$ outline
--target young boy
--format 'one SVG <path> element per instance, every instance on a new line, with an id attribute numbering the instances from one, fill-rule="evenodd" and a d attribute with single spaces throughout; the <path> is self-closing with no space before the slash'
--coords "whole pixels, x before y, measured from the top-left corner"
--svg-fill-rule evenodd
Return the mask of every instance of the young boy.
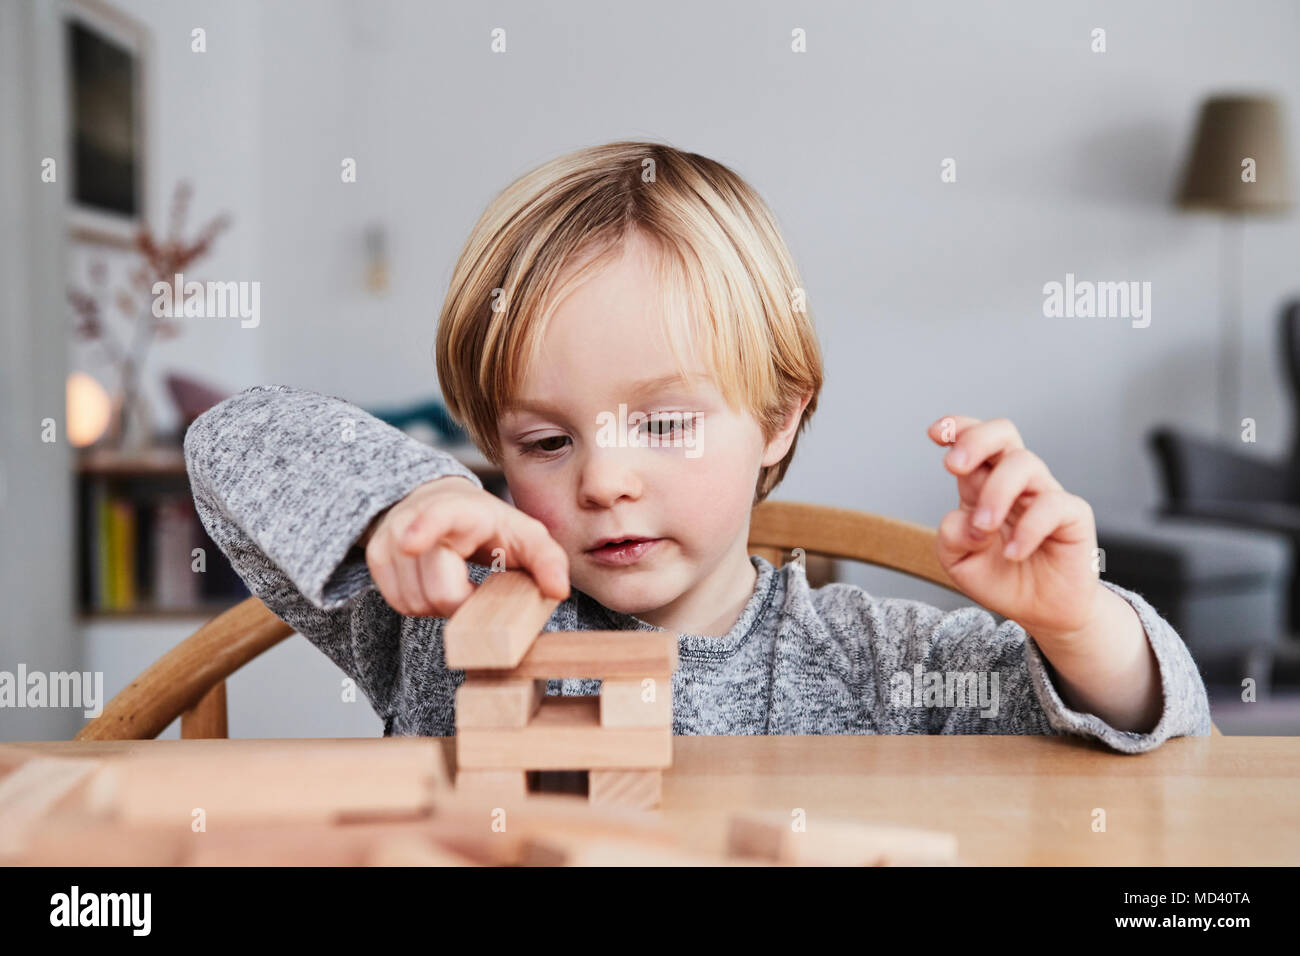
<path id="1" fill-rule="evenodd" d="M 185 437 L 186 457 L 200 519 L 254 593 L 355 679 L 384 721 L 384 734 L 453 735 L 454 696 L 464 672 L 445 668 L 441 634 L 446 619 L 494 567 L 525 568 L 559 603 L 546 630 L 669 630 L 679 633 L 679 667 L 672 681 L 675 734 L 1075 733 L 1125 752 L 1147 751 L 1172 736 L 1210 733 L 1208 701 L 1197 668 L 1178 635 L 1141 596 L 1101 580 L 1093 566 L 1096 535 L 1090 507 L 1061 487 L 1008 421 L 945 417 L 928 429 L 956 480 L 960 503 L 939 525 L 938 557 L 956 584 L 980 606 L 945 612 L 918 601 L 880 598 L 842 582 L 812 590 L 798 561 L 780 568 L 746 552 L 750 511 L 781 481 L 822 386 L 821 356 L 799 277 L 771 214 L 746 182 L 717 162 L 655 143 L 619 142 L 563 155 L 517 180 L 493 201 L 472 232 L 451 280 L 437 335 L 437 369 L 446 404 L 486 456 L 504 469 L 513 505 L 492 496 L 462 464 L 336 398 L 283 386 L 256 386 L 217 405 L 195 421 Z M 547 693 L 595 694 L 597 680 L 556 680 Z M 962 674 L 963 696 L 945 693 Z"/>

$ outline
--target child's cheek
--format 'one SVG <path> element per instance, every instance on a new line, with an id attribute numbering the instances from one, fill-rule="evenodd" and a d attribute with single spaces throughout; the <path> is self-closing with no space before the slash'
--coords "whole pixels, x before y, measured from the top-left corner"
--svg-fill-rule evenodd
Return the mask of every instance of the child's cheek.
<path id="1" fill-rule="evenodd" d="M 713 541 L 728 540 L 749 516 L 754 486 L 743 477 L 747 471 L 736 458 L 703 455 L 695 459 L 684 459 L 676 463 L 676 482 L 670 498 L 674 503 L 674 524 L 688 530 L 693 538 Z"/>
<path id="2" fill-rule="evenodd" d="M 525 483 L 513 483 L 509 486 L 515 507 L 544 524 L 551 535 L 557 542 L 564 544 L 564 528 L 559 503 L 551 499 L 544 488 L 534 488 Z"/>

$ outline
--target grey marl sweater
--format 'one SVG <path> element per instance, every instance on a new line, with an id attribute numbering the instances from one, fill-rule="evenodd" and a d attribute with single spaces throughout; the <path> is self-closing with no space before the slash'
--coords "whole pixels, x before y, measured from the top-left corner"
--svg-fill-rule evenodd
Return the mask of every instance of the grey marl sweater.
<path id="1" fill-rule="evenodd" d="M 1095 715 L 1070 710 L 1060 699 L 1049 664 L 1023 628 L 974 605 L 947 612 L 915 600 L 876 597 L 855 585 L 840 583 L 812 589 L 797 562 L 779 568 L 752 556 L 758 575 L 753 594 L 729 634 L 719 637 L 682 634 L 672 687 L 675 734 L 1079 734 L 1129 754 L 1149 750 L 1172 736 L 1210 734 L 1209 702 L 1196 665 L 1175 630 L 1138 594 L 1103 581 L 1136 608 L 1160 664 L 1164 713 L 1149 735 L 1118 731 Z M 222 402 L 199 417 L 185 435 L 184 451 L 200 520 L 251 591 L 355 680 L 384 722 L 384 734 L 454 735 L 454 692 L 464 672 L 445 668 L 441 636 L 445 619 L 402 616 L 389 607 L 375 588 L 356 540 L 374 516 L 424 482 L 453 473 L 478 479 L 456 459 L 401 432 L 341 399 L 287 386 L 255 386 Z M 575 588 L 549 619 L 545 630 L 659 630 L 634 616 L 609 610 Z M 599 681 L 550 680 L 548 694 L 597 693 Z M 478 584 L 490 571 L 471 562 L 469 578 Z"/>

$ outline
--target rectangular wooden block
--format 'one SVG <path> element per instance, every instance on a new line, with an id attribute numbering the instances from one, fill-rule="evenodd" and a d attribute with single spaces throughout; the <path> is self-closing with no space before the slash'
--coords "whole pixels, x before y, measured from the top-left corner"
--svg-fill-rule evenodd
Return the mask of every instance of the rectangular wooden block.
<path id="1" fill-rule="evenodd" d="M 752 811 L 744 811 L 731 816 L 728 833 L 728 853 L 734 856 L 754 857 L 788 865 L 855 866 L 902 865 L 944 865 L 956 863 L 958 841 L 952 833 L 900 826 L 863 824 L 855 821 L 824 819 L 809 814 L 802 830 L 796 831 L 792 825 L 794 818 L 789 814 Z"/>
<path id="2" fill-rule="evenodd" d="M 219 828 L 207 833 L 186 833 L 188 848 L 184 863 L 190 866 L 321 866 L 328 867 L 365 865 L 370 852 L 377 843 L 398 841 L 414 844 L 431 840 L 435 832 L 430 817 L 418 822 L 336 824 L 312 823 L 260 823 Z"/>
<path id="3" fill-rule="evenodd" d="M 456 725 L 458 729 L 479 727 L 522 728 L 528 725 L 545 695 L 546 683 L 540 680 L 487 678 L 476 675 L 470 676 L 457 688 L 455 697 Z"/>
<path id="4" fill-rule="evenodd" d="M 589 774 L 589 801 L 595 805 L 611 805 L 648 810 L 658 808 L 662 802 L 662 770 L 592 769 Z"/>
<path id="5" fill-rule="evenodd" d="M 87 804 L 94 813 L 128 823 L 190 826 L 199 809 L 209 830 L 232 824 L 266 820 L 333 822 L 348 819 L 395 817 L 429 812 L 435 791 L 449 787 L 441 749 L 430 738 L 400 737 L 365 741 L 365 747 L 340 747 L 337 741 L 297 741 L 290 747 L 221 747 L 218 740 L 201 742 L 209 746 L 178 751 L 160 748 L 115 759 L 103 767 L 88 784 Z"/>
<path id="6" fill-rule="evenodd" d="M 453 792 L 437 797 L 432 823 L 437 841 L 455 852 L 486 863 L 514 865 L 525 863 L 531 846 L 539 843 L 549 847 L 573 845 L 595 840 L 610 839 L 669 849 L 680 846 L 679 836 L 658 815 L 618 806 L 592 806 L 585 797 L 533 794 L 517 805 L 506 805 L 503 810 L 476 797 Z"/>
<path id="7" fill-rule="evenodd" d="M 459 768 L 546 770 L 608 768 L 661 768 L 670 766 L 672 759 L 672 727 L 650 728 L 605 728 L 600 725 L 598 696 L 582 697 L 547 697 L 528 727 L 516 729 L 475 728 L 457 732 L 457 764 Z"/>
<path id="8" fill-rule="evenodd" d="M 21 852 L 31 831 L 45 815 L 74 795 L 83 792 L 93 776 L 101 767 L 100 762 L 88 759 L 36 756 L 19 763 L 14 758 L 14 768 L 0 778 L 0 858 Z"/>
<path id="9" fill-rule="evenodd" d="M 492 674 L 500 678 L 519 679 L 560 679 L 564 678 L 633 679 L 668 677 L 676 670 L 678 635 L 671 632 L 607 631 L 575 631 L 571 632 L 545 632 L 537 636 L 531 648 L 515 667 Z M 478 676 L 471 667 L 468 676 Z"/>
<path id="10" fill-rule="evenodd" d="M 457 772 L 456 789 L 458 793 L 483 795 L 492 797 L 525 798 L 528 792 L 526 774 L 525 770 L 486 770 L 462 769 Z"/>
<path id="11" fill-rule="evenodd" d="M 512 668 L 519 664 L 558 604 L 559 600 L 545 598 L 530 574 L 519 570 L 505 570 L 491 573 L 445 624 L 443 635 L 446 666 L 453 669 L 485 669 Z"/>
<path id="12" fill-rule="evenodd" d="M 363 865 L 372 866 L 478 866 L 477 861 L 454 851 L 431 840 L 412 840 L 397 838 L 388 838 L 377 842 L 368 852 Z"/>
<path id="13" fill-rule="evenodd" d="M 22 866 L 98 867 L 105 866 L 184 866 L 188 854 L 194 847 L 196 835 L 187 828 L 126 826 L 114 822 L 98 820 L 83 814 L 64 814 L 43 818 L 29 834 L 24 851 L 13 863 Z"/>
<path id="14" fill-rule="evenodd" d="M 217 839 L 195 840 L 196 849 L 185 861 L 188 866 L 325 866 L 400 865 L 391 857 L 382 863 L 374 858 L 377 847 L 384 846 L 395 856 L 400 846 L 425 858 L 419 865 L 513 865 L 519 863 L 521 838 L 512 840 L 475 820 L 427 818 L 417 822 L 391 823 L 262 825 L 237 827 L 211 835 Z M 444 862 L 434 863 L 431 855 L 448 855 Z"/>
<path id="15" fill-rule="evenodd" d="M 533 866 L 620 867 L 669 867 L 772 866 L 767 862 L 708 856 L 698 852 L 677 847 L 658 847 L 613 838 L 569 841 L 552 837 L 541 837 L 527 844 L 522 865 Z"/>
<path id="16" fill-rule="evenodd" d="M 16 769 L 23 764 L 40 755 L 40 753 L 27 748 L 6 744 L 0 744 L 0 777 Z"/>
<path id="17" fill-rule="evenodd" d="M 651 678 L 647 677 L 641 679 L 603 680 L 600 692 L 600 724 L 606 727 L 651 727 L 672 726 L 672 677 Z"/>

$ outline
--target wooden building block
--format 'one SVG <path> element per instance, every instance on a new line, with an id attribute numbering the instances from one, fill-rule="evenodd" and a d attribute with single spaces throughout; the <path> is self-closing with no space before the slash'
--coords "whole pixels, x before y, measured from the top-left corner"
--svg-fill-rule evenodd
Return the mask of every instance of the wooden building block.
<path id="1" fill-rule="evenodd" d="M 32 866 L 93 867 L 116 866 L 178 866 L 184 864 L 194 836 L 189 830 L 176 827 L 144 827 L 128 826 L 83 815 L 59 814 L 44 818 L 29 834 L 23 853 L 13 861 L 15 865 Z"/>
<path id="2" fill-rule="evenodd" d="M 504 570 L 489 574 L 447 622 L 442 633 L 446 666 L 453 669 L 487 669 L 512 668 L 519 664 L 559 603 L 557 599 L 545 598 L 530 574 L 520 570 Z"/>
<path id="3" fill-rule="evenodd" d="M 951 833 L 900 826 L 863 824 L 855 821 L 826 819 L 810 814 L 804 831 L 795 831 L 789 814 L 745 811 L 731 816 L 728 834 L 728 853 L 734 856 L 755 857 L 789 865 L 869 866 L 882 865 L 943 865 L 955 863 L 957 856 L 957 839 Z"/>
<path id="4" fill-rule="evenodd" d="M 574 631 L 570 632 L 545 632 L 537 636 L 531 648 L 514 668 L 482 675 L 506 679 L 559 679 L 564 678 L 631 679 L 670 677 L 676 669 L 678 634 L 669 632 L 615 631 Z M 466 677 L 479 677 L 471 667 Z"/>
<path id="5" fill-rule="evenodd" d="M 515 728 L 525 727 L 533 717 L 546 693 L 546 681 L 527 679 L 504 679 L 475 676 L 467 678 L 455 691 L 455 716 L 457 729 L 480 727 Z"/>
<path id="6" fill-rule="evenodd" d="M 30 832 L 40 819 L 55 808 L 86 792 L 86 784 L 101 767 L 101 762 L 87 759 L 35 756 L 18 764 L 0 779 L 0 858 L 22 852 Z"/>
<path id="7" fill-rule="evenodd" d="M 528 727 L 516 729 L 475 728 L 457 732 L 457 766 L 463 769 L 499 769 L 544 770 L 610 768 L 661 768 L 670 766 L 672 759 L 672 727 L 650 728 L 605 728 L 600 725 L 598 696 L 546 697 Z"/>
<path id="8" fill-rule="evenodd" d="M 397 838 L 384 838 L 370 848 L 364 860 L 364 865 L 371 866 L 475 866 L 480 865 L 476 860 L 458 853 L 431 840 L 413 840 Z"/>
<path id="9" fill-rule="evenodd" d="M 0 778 L 41 754 L 28 748 L 5 744 L 0 744 Z"/>
<path id="10" fill-rule="evenodd" d="M 500 805 L 477 796 L 452 793 L 438 795 L 432 820 L 437 840 L 454 851 L 486 863 L 517 865 L 527 862 L 532 846 L 539 844 L 554 848 L 558 843 L 568 846 L 595 840 L 608 839 L 671 850 L 679 846 L 679 837 L 658 815 L 621 807 L 591 806 L 585 797 L 546 795 L 531 795 L 516 805 Z"/>
<path id="11" fill-rule="evenodd" d="M 658 808 L 662 801 L 662 770 L 593 769 L 589 773 L 589 801 L 596 805 L 615 805 L 648 810 Z"/>
<path id="12" fill-rule="evenodd" d="M 672 726 L 672 677 L 646 678 L 639 679 L 603 680 L 600 692 L 600 724 L 605 727 L 649 727 Z"/>
<path id="13" fill-rule="evenodd" d="M 411 816 L 430 812 L 434 792 L 448 786 L 441 749 L 427 738 L 398 737 L 366 742 L 369 747 L 339 747 L 337 741 L 295 741 L 293 747 L 221 747 L 216 740 L 201 742 L 210 746 L 176 752 L 161 748 L 114 759 L 95 775 L 88 788 L 87 804 L 97 814 L 129 823 L 191 826 L 199 809 L 208 829 L 260 820 L 332 822 L 349 819 Z"/>
<path id="14" fill-rule="evenodd" d="M 528 792 L 526 770 L 485 770 L 463 769 L 458 771 L 456 779 L 456 790 L 461 793 L 472 793 L 505 798 L 525 798 Z"/>
<path id="15" fill-rule="evenodd" d="M 380 842 L 402 841 L 412 843 L 431 840 L 435 833 L 430 817 L 423 820 L 393 823 L 372 822 L 343 824 L 281 822 L 237 824 L 201 833 L 187 833 L 187 850 L 184 865 L 209 867 L 224 866 L 323 866 L 328 867 L 365 865 L 372 849 Z"/>
<path id="16" fill-rule="evenodd" d="M 429 847 L 432 854 L 441 848 L 436 839 L 449 828 L 434 825 L 431 817 L 416 822 L 337 824 L 280 822 L 231 825 L 202 833 L 175 826 L 139 826 L 64 814 L 44 821 L 15 864 L 34 866 L 356 866 L 374 862 L 368 858 L 378 845 L 402 844 Z"/>
<path id="17" fill-rule="evenodd" d="M 764 862 L 713 857 L 676 847 L 655 846 L 612 838 L 602 838 L 591 840 L 566 840 L 562 838 L 544 836 L 529 841 L 525 849 L 522 865 L 539 866 L 618 867 L 628 866 L 675 867 L 689 866 L 772 865 Z"/>

